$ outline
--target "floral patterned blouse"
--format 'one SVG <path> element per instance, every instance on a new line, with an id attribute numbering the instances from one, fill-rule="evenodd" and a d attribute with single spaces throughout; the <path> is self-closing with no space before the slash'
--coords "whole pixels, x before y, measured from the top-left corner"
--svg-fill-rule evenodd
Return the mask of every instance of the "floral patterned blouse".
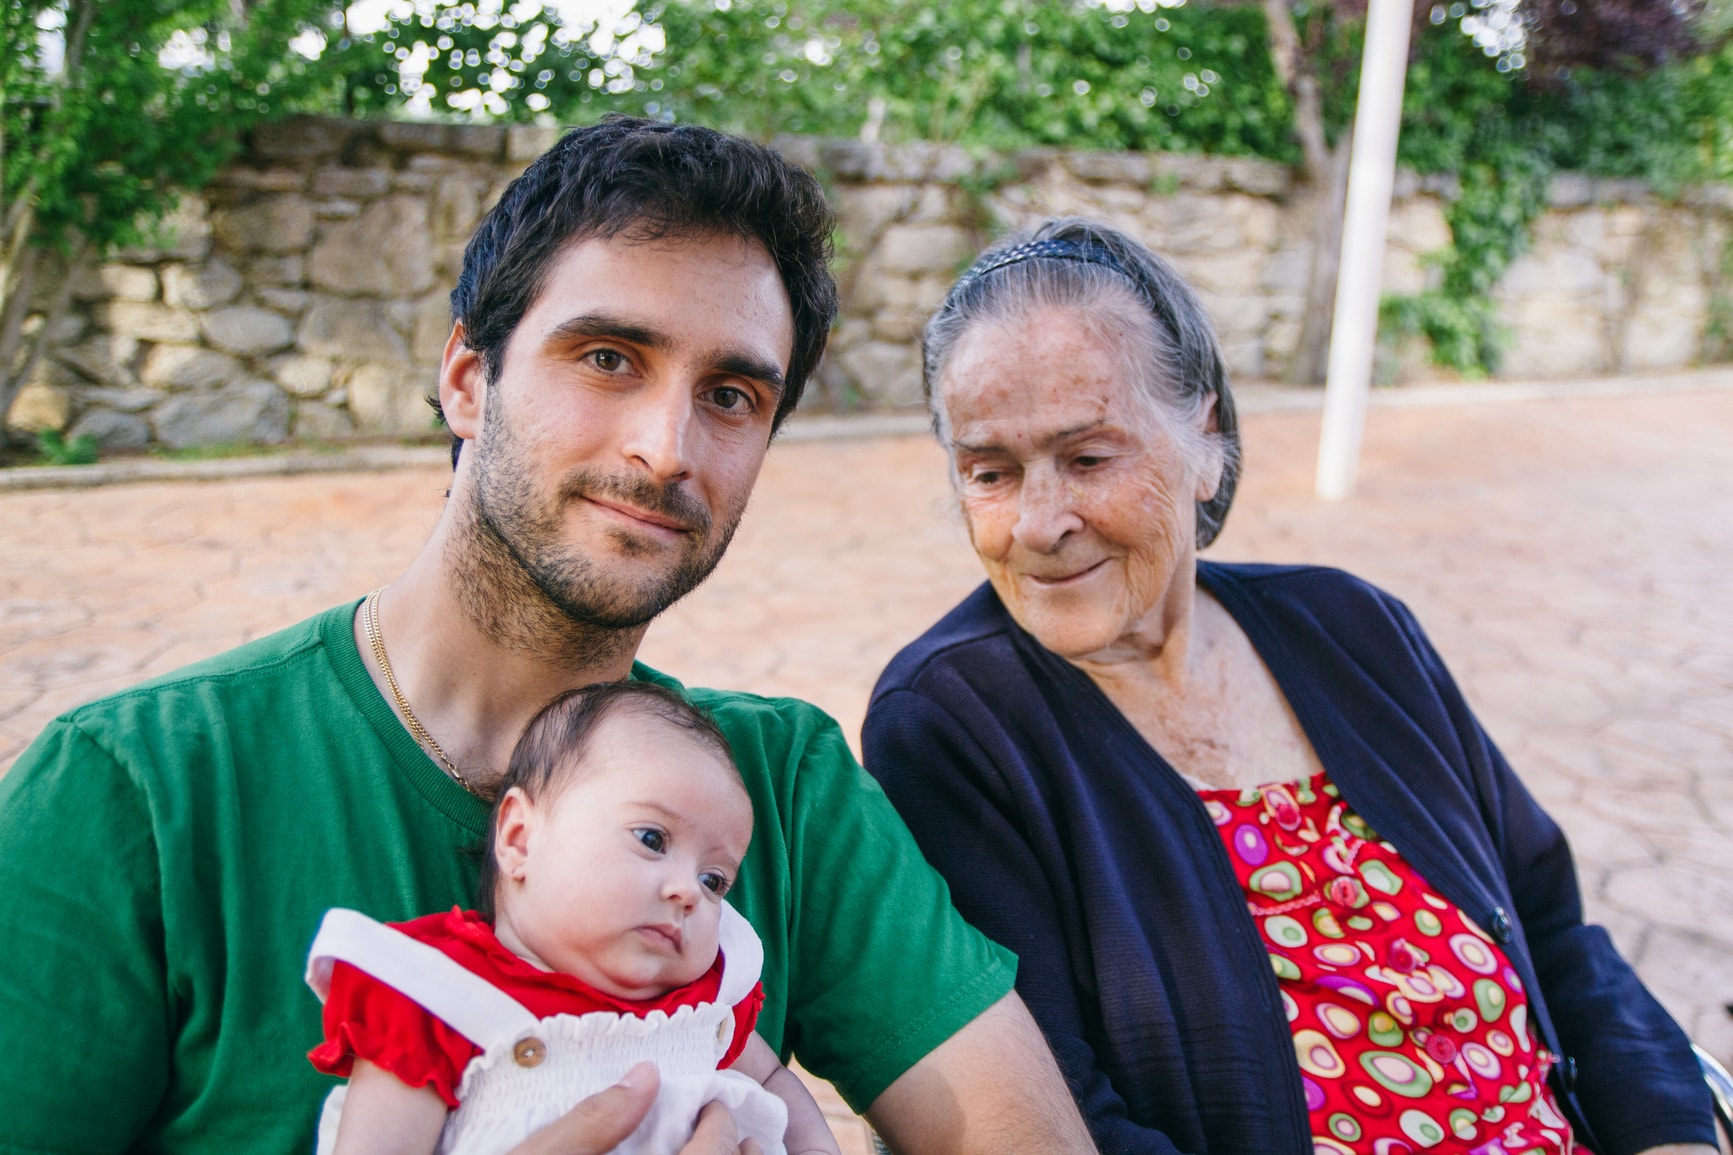
<path id="1" fill-rule="evenodd" d="M 1556 1057 L 1539 1048 L 1528 1027 L 1528 1003 L 1520 980 L 1495 942 L 1454 905 L 1435 893 L 1401 855 L 1348 808 L 1326 776 L 1258 788 L 1199 792 L 1225 844 L 1278 979 L 1301 1073 L 1317 1155 L 1396 1155 L 1432 1149 L 1480 1155 L 1567 1155 L 1579 1149 L 1544 1079 Z"/>

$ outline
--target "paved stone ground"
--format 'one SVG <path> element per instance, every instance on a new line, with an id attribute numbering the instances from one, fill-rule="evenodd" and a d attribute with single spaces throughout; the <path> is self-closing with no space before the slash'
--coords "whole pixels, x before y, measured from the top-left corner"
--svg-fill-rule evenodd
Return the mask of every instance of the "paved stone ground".
<path id="1" fill-rule="evenodd" d="M 1310 497 L 1316 412 L 1265 412 L 1246 419 L 1246 480 L 1215 557 L 1328 562 L 1362 573 L 1412 604 L 1506 754 L 1573 837 L 1590 908 L 1689 1032 L 1726 1063 L 1733 1056 L 1733 836 L 1733 390 L 1372 410 L 1359 498 L 1331 507 Z M 58 710 L 282 626 L 388 579 L 418 547 L 440 507 L 444 474 L 423 470 L 0 495 L 0 769 Z M 770 455 L 755 503 L 728 559 L 708 585 L 654 628 L 644 657 L 684 679 L 815 699 L 855 735 L 873 679 L 892 654 L 980 580 L 949 503 L 940 454 L 925 438 L 783 444 Z M 865 1151 L 859 1126 L 831 1099 L 848 1151 Z"/>

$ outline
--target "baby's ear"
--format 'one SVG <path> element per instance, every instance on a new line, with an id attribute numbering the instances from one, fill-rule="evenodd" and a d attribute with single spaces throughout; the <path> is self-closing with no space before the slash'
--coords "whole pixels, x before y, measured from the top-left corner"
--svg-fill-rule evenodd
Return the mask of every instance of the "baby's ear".
<path id="1" fill-rule="evenodd" d="M 502 880 L 521 881 L 524 875 L 531 842 L 539 816 L 533 802 L 521 787 L 514 786 L 503 795 L 498 804 L 495 821 L 494 853 L 499 874 Z"/>

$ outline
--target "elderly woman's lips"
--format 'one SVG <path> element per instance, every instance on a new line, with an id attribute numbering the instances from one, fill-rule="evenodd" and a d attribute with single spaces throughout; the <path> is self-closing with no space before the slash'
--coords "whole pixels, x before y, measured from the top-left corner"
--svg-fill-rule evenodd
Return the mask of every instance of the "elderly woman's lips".
<path id="1" fill-rule="evenodd" d="M 1048 587 L 1055 587 L 1079 580 L 1095 572 L 1106 564 L 1107 559 L 1103 559 L 1083 569 L 1073 570 L 1062 574 L 1044 575 L 1030 573 L 1025 575 L 1029 581 L 1039 586 Z"/>

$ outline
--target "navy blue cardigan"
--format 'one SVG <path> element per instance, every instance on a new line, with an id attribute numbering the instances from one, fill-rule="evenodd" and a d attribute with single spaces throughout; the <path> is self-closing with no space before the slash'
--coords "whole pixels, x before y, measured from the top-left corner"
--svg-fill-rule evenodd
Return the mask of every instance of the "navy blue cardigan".
<path id="1" fill-rule="evenodd" d="M 1019 955 L 1017 988 L 1045 1032 L 1102 1152 L 1311 1155 L 1301 1080 L 1275 979 L 1224 848 L 1200 799 L 1082 672 L 1044 648 L 1016 625 L 985 585 L 894 659 L 877 684 L 863 730 L 864 757 L 972 923 Z M 1709 1100 L 1685 1037 L 1597 927 L 1584 925 L 1574 866 L 1565 839 L 1495 749 L 1405 605 L 1368 584 L 1329 568 L 1199 564 L 1199 580 L 1250 636 L 1343 797 L 1439 891 L 1500 940 L 1530 995 L 1532 1020 L 1545 1046 L 1564 1056 L 1553 1082 L 1582 1142 L 1601 1155 L 1626 1155 L 1665 1142 L 1715 1143 Z"/>

